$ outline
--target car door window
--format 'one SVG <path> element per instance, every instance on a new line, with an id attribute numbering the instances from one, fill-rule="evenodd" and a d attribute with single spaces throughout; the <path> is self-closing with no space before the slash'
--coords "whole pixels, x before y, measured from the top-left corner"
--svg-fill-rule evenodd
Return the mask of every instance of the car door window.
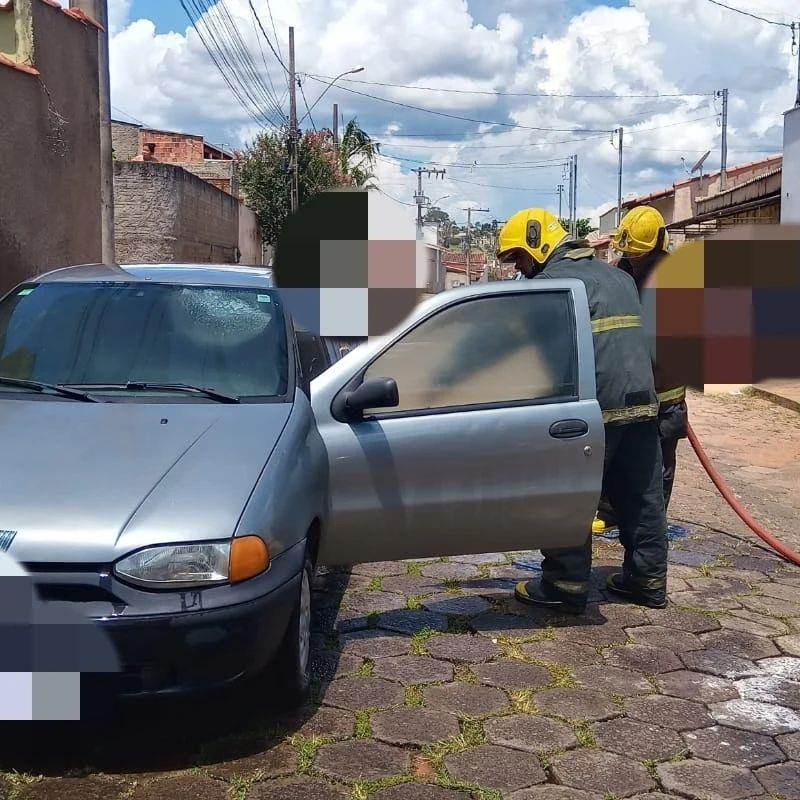
<path id="1" fill-rule="evenodd" d="M 561 402 L 577 398 L 578 365 L 575 326 L 570 294 L 566 291 L 542 291 L 503 294 L 484 298 L 472 298 L 446 308 L 425 320 L 380 355 L 366 370 L 364 379 L 392 377 L 398 383 L 400 405 L 393 408 L 366 410 L 384 417 L 408 412 L 458 410 L 468 407 L 527 402 Z"/>

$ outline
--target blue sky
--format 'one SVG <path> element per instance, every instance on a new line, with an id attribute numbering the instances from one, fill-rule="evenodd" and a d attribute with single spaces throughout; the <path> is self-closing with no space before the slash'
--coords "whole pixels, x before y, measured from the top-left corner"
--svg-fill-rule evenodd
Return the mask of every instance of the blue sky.
<path id="1" fill-rule="evenodd" d="M 795 61 L 791 58 L 789 30 L 728 12 L 703 0 L 344 0 L 253 0 L 272 37 L 269 10 L 275 17 L 281 53 L 285 53 L 287 26 L 295 25 L 299 72 L 334 76 L 361 62 L 366 70 L 354 78 L 365 83 L 339 81 L 311 115 L 317 127 L 329 124 L 332 103 L 337 102 L 345 120 L 354 117 L 383 145 L 376 171 L 383 191 L 406 203 L 412 199 L 416 181 L 411 169 L 424 162 L 447 167 L 447 177 L 430 190 L 450 195 L 441 205 L 458 218 L 467 204 L 492 208 L 490 217 L 505 218 L 520 206 L 556 203 L 556 184 L 563 182 L 559 162 L 575 152 L 579 158 L 579 214 L 592 217 L 616 201 L 617 155 L 607 133 L 582 135 L 583 130 L 608 131 L 621 125 L 625 128 L 624 194 L 644 194 L 686 177 L 683 160 L 690 164 L 709 149 L 708 169 L 719 166 L 719 101 L 710 96 L 715 89 L 729 88 L 729 165 L 749 162 L 780 150 L 782 112 L 793 104 Z M 200 133 L 212 142 L 242 147 L 261 131 L 250 112 L 237 101 L 189 24 L 179 0 L 108 0 L 111 16 L 112 105 L 115 115 L 157 127 Z M 256 32 L 248 0 L 221 0 L 233 17 L 264 84 L 274 84 L 283 115 L 287 112 L 285 72 Z M 767 0 L 772 19 L 790 22 L 798 0 Z M 303 89 L 311 105 L 325 84 L 306 76 Z M 751 9 L 754 0 L 729 0 Z M 436 91 L 403 87 L 433 87 Z"/>

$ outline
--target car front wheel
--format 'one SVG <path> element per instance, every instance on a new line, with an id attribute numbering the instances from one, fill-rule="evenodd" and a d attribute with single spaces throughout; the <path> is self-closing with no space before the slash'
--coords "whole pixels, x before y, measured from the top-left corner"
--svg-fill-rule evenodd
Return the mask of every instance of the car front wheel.
<path id="1" fill-rule="evenodd" d="M 298 596 L 286 634 L 276 659 L 275 665 L 279 687 L 281 704 L 298 705 L 306 698 L 310 685 L 310 666 L 312 586 L 313 566 L 311 561 L 307 556 L 301 573 Z"/>

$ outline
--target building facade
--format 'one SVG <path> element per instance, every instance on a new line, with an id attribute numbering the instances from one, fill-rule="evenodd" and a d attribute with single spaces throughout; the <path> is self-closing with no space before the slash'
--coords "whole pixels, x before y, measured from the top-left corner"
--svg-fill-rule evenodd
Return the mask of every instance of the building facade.
<path id="1" fill-rule="evenodd" d="M 201 135 L 153 129 L 136 124 L 112 120 L 112 139 L 115 161 L 151 161 L 177 165 L 235 197 L 240 198 L 237 174 L 238 161 L 233 154 L 205 141 Z"/>
<path id="2" fill-rule="evenodd" d="M 15 0 L 11 10 L 0 13 L 0 106 L 3 110 L 0 133 L 0 295 L 19 282 L 54 267 L 101 261 L 100 140 L 98 61 L 99 30 L 94 22 L 80 12 L 62 9 L 58 3 L 45 0 Z"/>
<path id="3" fill-rule="evenodd" d="M 724 226 L 754 223 L 775 223 L 780 219 L 782 155 L 776 156 L 730 168 L 726 172 L 726 188 L 722 191 L 720 171 L 675 182 L 672 186 L 650 194 L 626 199 L 621 206 L 623 215 L 636 205 L 648 205 L 657 209 L 666 221 L 672 244 L 677 245 L 686 240 L 710 235 Z M 616 206 L 600 216 L 599 235 L 610 234 L 616 228 Z"/>

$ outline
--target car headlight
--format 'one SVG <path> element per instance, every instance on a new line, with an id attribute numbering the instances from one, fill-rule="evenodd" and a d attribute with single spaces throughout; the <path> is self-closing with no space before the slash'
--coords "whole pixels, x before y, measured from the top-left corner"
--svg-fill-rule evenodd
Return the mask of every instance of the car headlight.
<path id="1" fill-rule="evenodd" d="M 265 571 L 269 565 L 269 552 L 262 539 L 256 536 L 246 536 L 223 542 L 191 543 L 156 546 L 140 550 L 122 558 L 114 565 L 114 572 L 122 580 L 152 588 L 174 588 L 196 586 L 209 586 L 227 583 L 236 583 L 255 576 Z"/>

